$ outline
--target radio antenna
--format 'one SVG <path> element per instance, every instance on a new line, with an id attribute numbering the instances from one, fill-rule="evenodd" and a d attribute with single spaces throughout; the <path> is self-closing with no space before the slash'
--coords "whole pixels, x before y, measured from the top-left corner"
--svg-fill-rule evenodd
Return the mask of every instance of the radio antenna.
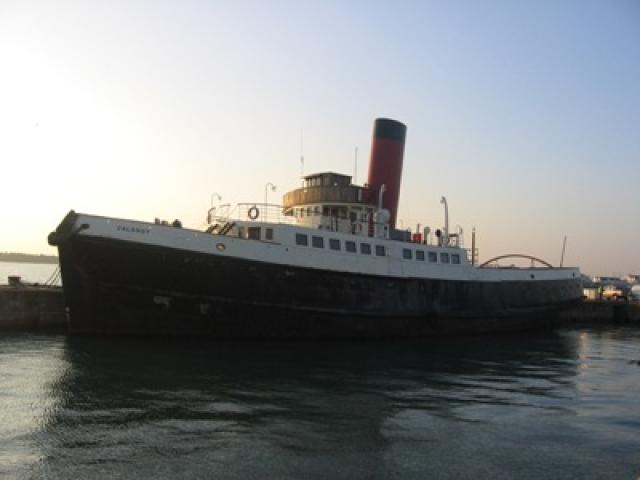
<path id="1" fill-rule="evenodd" d="M 303 129 L 301 129 L 300 138 L 300 162 L 301 174 L 300 172 L 301 180 L 304 175 L 304 164 L 303 145 Z"/>
<path id="2" fill-rule="evenodd" d="M 567 236 L 565 235 L 564 237 L 562 250 L 560 263 L 560 267 L 562 268 L 564 263 L 565 249 L 566 251 Z"/>
<path id="3" fill-rule="evenodd" d="M 352 184 L 357 184 L 357 162 L 358 152 L 358 148 L 359 147 L 355 146 L 355 150 L 354 169 L 354 178 Z"/>

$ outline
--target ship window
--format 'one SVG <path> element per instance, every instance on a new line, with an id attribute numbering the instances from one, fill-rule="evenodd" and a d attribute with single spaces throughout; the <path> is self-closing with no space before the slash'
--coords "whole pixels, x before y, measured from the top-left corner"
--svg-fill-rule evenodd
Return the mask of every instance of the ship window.
<path id="1" fill-rule="evenodd" d="M 297 233 L 296 236 L 296 245 L 307 246 L 308 244 L 308 236 L 304 234 Z"/>
<path id="2" fill-rule="evenodd" d="M 440 256 L 441 263 L 447 264 L 450 263 L 449 253 L 441 253 Z"/>
<path id="3" fill-rule="evenodd" d="M 240 226 L 239 228 L 238 226 L 238 237 L 240 238 L 244 238 L 244 235 L 245 231 L 244 227 Z"/>
<path id="4" fill-rule="evenodd" d="M 437 263 L 437 256 L 436 252 L 434 252 L 430 251 L 429 253 L 428 251 L 428 256 L 429 262 L 433 263 Z"/>
<path id="5" fill-rule="evenodd" d="M 403 249 L 403 258 L 406 259 L 412 259 L 412 251 L 409 249 Z"/>
<path id="6" fill-rule="evenodd" d="M 314 214 L 315 216 L 319 216 L 320 214 L 320 208 L 321 207 L 318 206 L 314 207 Z"/>
<path id="7" fill-rule="evenodd" d="M 356 251 L 356 243 L 353 241 L 345 241 L 345 250 L 348 252 L 355 253 Z"/>
<path id="8" fill-rule="evenodd" d="M 307 211 L 306 212 L 307 216 L 311 216 L 312 214 L 312 209 L 311 207 L 307 207 Z"/>
<path id="9" fill-rule="evenodd" d="M 247 238 L 249 239 L 256 240 L 260 240 L 260 227 L 248 227 L 248 233 Z"/>
<path id="10" fill-rule="evenodd" d="M 312 246 L 316 248 L 324 248 L 324 238 L 322 237 L 316 236 L 312 236 Z"/>
<path id="11" fill-rule="evenodd" d="M 265 231 L 265 239 L 268 240 L 273 240 L 274 236 L 273 235 L 273 228 L 266 228 Z"/>
<path id="12" fill-rule="evenodd" d="M 379 256 L 385 256 L 385 247 L 381 245 L 376 245 L 376 255 Z"/>
<path id="13" fill-rule="evenodd" d="M 371 253 L 371 245 L 367 243 L 361 243 L 360 246 L 360 253 L 363 254 L 370 255 Z"/>
<path id="14" fill-rule="evenodd" d="M 329 246 L 331 250 L 340 250 L 340 240 L 336 239 L 329 239 Z"/>
<path id="15" fill-rule="evenodd" d="M 460 256 L 459 254 L 452 254 L 451 256 L 451 260 L 453 264 L 459 264 L 461 263 Z"/>
<path id="16" fill-rule="evenodd" d="M 416 252 L 416 260 L 420 261 L 424 261 L 425 259 L 424 251 L 418 250 Z"/>
<path id="17" fill-rule="evenodd" d="M 299 212 L 299 216 L 302 217 L 304 217 L 304 210 L 302 207 Z"/>

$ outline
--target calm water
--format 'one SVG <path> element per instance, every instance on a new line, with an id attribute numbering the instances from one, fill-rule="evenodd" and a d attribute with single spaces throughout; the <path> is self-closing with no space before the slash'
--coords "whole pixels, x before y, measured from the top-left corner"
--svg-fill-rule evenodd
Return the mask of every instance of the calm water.
<path id="1" fill-rule="evenodd" d="M 0 260 L 0 284 L 7 284 L 7 277 L 10 275 L 19 275 L 24 281 L 34 283 L 43 283 L 47 281 L 58 267 L 58 264 L 44 264 L 24 263 L 2 262 Z M 60 280 L 55 284 L 60 285 Z"/>
<path id="2" fill-rule="evenodd" d="M 640 473 L 640 330 L 627 328 L 601 330 L 573 330 L 526 337 L 488 337 L 432 342 L 236 345 L 204 342 L 105 340 L 25 335 L 0 337 L 0 478 L 306 478 L 532 478 L 607 478 L 636 479 Z"/>

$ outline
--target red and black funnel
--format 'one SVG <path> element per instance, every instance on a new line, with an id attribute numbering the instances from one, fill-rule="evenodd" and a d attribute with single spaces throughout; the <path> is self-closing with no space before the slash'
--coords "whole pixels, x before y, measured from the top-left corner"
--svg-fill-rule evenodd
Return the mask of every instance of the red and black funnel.
<path id="1" fill-rule="evenodd" d="M 407 127 L 400 122 L 391 119 L 379 118 L 375 120 L 373 134 L 368 176 L 368 183 L 377 200 L 381 186 L 385 184 L 385 191 L 383 195 L 383 208 L 390 210 L 390 227 L 395 228 L 399 199 L 405 141 Z"/>

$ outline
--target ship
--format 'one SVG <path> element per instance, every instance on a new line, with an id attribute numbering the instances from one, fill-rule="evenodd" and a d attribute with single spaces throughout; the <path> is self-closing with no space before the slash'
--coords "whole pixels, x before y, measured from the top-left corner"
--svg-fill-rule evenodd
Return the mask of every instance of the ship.
<path id="1" fill-rule="evenodd" d="M 49 238 L 49 243 L 58 249 L 70 333 L 94 335 L 167 336 L 209 337 L 219 339 L 279 339 L 410 338 L 520 331 L 548 326 L 558 314 L 582 298 L 580 269 L 555 266 L 523 254 L 532 264 L 522 267 L 477 261 L 475 245 L 465 249 L 462 230 L 450 231 L 446 198 L 442 197 L 446 218 L 442 227 L 410 230 L 396 227 L 407 126 L 396 120 L 378 117 L 374 124 L 367 182 L 362 185 L 353 184 L 351 176 L 330 171 L 302 176 L 302 186 L 284 194 L 282 204 L 254 203 L 211 206 L 203 229 L 185 228 L 180 221 L 141 221 L 69 212 Z"/>

